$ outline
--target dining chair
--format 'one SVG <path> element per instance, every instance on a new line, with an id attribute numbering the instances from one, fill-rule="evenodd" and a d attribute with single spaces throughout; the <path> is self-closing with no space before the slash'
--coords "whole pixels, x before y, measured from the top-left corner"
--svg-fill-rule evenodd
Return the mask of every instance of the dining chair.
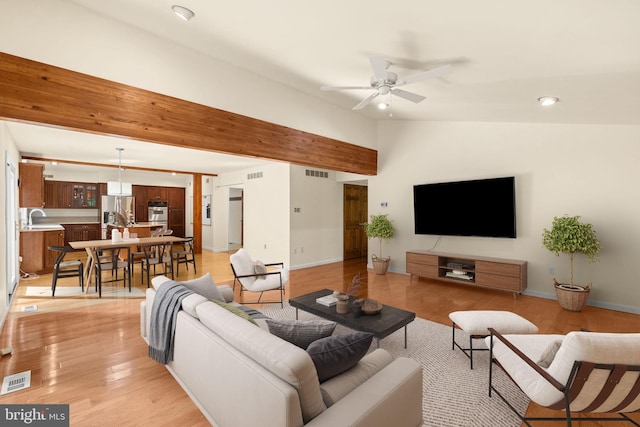
<path id="1" fill-rule="evenodd" d="M 48 246 L 48 250 L 57 253 L 53 271 L 51 290 L 52 290 L 52 297 L 55 296 L 55 292 L 57 284 L 57 280 L 61 278 L 78 277 L 81 290 L 84 291 L 84 266 L 80 259 L 74 260 L 64 260 L 66 255 L 71 252 L 75 252 L 75 250 L 69 246 Z"/>
<path id="2" fill-rule="evenodd" d="M 188 264 L 193 264 L 194 273 L 197 273 L 193 243 L 194 237 L 185 237 L 185 241 L 175 243 L 182 248 L 181 249 L 173 251 L 173 258 L 176 264 L 176 276 L 179 276 L 179 264 L 185 264 L 185 268 L 186 268 L 188 272 Z"/>
<path id="3" fill-rule="evenodd" d="M 141 248 L 144 253 L 144 258 L 141 259 L 141 283 L 144 283 L 145 272 L 148 289 L 150 285 L 151 276 L 162 275 L 170 275 L 171 279 L 174 279 L 172 247 L 172 243 L 163 243 L 159 244 L 152 244 L 142 245 Z M 157 267 L 162 267 L 162 271 L 157 271 Z"/>
<path id="4" fill-rule="evenodd" d="M 129 262 L 129 246 L 121 246 L 117 247 L 110 247 L 108 251 L 103 251 L 102 255 L 100 255 L 94 265 L 96 272 L 96 287 L 99 293 L 99 297 L 101 297 L 103 283 L 123 281 L 124 288 L 126 287 L 128 281 L 129 293 L 131 290 L 131 286 Z M 102 275 L 103 271 L 111 271 L 112 275 L 115 273 L 115 277 L 110 280 L 103 280 Z M 119 279 L 118 274 L 119 269 L 123 271 L 123 277 Z"/>

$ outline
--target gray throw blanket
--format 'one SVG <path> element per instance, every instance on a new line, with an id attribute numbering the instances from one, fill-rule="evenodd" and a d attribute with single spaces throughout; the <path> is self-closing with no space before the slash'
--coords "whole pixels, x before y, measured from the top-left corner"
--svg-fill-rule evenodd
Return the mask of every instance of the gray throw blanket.
<path id="1" fill-rule="evenodd" d="M 173 281 L 169 281 L 160 286 L 155 296 L 151 311 L 149 338 L 149 357 L 160 363 L 165 364 L 173 360 L 174 346 L 173 347 L 177 315 L 180 309 L 182 300 L 193 292 L 181 284 Z"/>

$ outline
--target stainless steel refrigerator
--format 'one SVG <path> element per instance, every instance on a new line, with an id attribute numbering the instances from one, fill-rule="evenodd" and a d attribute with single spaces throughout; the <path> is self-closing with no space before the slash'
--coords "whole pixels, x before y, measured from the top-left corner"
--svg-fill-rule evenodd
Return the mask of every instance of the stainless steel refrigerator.
<path id="1" fill-rule="evenodd" d="M 104 239 L 108 238 L 107 233 L 107 226 L 110 225 L 121 225 L 120 226 L 135 222 L 135 198 L 130 196 L 102 196 L 101 201 L 101 216 L 102 238 Z"/>

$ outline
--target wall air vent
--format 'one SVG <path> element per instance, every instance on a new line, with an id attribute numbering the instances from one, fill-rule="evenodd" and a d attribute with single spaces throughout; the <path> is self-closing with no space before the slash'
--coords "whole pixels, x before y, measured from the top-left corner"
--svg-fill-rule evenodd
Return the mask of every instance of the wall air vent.
<path id="1" fill-rule="evenodd" d="M 306 176 L 324 178 L 328 178 L 328 173 L 327 171 L 313 170 L 307 169 L 306 168 L 305 173 Z"/>
<path id="2" fill-rule="evenodd" d="M 254 172 L 256 173 L 251 173 L 247 175 L 247 179 L 249 180 L 262 178 L 263 176 L 263 172 Z"/>
<path id="3" fill-rule="evenodd" d="M 54 177 L 54 175 L 52 174 L 44 174 L 44 178 L 47 179 L 53 179 Z"/>

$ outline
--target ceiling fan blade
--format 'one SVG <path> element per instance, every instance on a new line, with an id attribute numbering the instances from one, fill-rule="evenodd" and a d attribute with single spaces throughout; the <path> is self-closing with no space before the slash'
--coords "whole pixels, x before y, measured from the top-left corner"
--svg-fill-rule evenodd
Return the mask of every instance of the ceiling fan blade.
<path id="1" fill-rule="evenodd" d="M 321 86 L 321 90 L 325 91 L 342 90 L 362 90 L 366 89 L 369 90 L 373 88 L 370 86 Z"/>
<path id="2" fill-rule="evenodd" d="M 362 109 L 370 103 L 375 98 L 380 94 L 377 91 L 373 93 L 368 97 L 362 101 L 354 107 L 353 106 L 353 110 L 358 110 Z"/>
<path id="3" fill-rule="evenodd" d="M 386 80 L 387 75 L 386 71 L 388 66 L 388 61 L 384 57 L 378 56 L 370 56 L 370 61 L 376 80 Z"/>
<path id="4" fill-rule="evenodd" d="M 404 85 L 413 83 L 432 78 L 438 77 L 447 73 L 451 71 L 452 67 L 449 63 L 447 65 L 439 67 L 426 71 L 415 74 L 404 79 L 400 82 L 398 82 L 396 86 Z"/>
<path id="5" fill-rule="evenodd" d="M 415 93 L 396 88 L 391 91 L 393 95 L 396 95 L 402 98 L 406 99 L 415 103 L 419 103 L 427 98 L 423 96 Z"/>

